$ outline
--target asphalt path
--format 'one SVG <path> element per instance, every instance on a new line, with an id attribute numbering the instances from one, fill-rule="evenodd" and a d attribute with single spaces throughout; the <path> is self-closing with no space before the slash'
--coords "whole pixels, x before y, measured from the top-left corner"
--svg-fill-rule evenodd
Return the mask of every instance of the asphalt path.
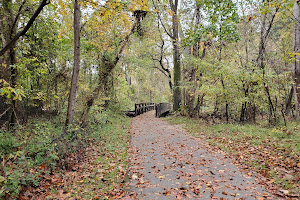
<path id="1" fill-rule="evenodd" d="M 244 171 L 237 166 L 230 157 L 220 150 L 214 150 L 206 143 L 198 138 L 192 137 L 182 128 L 178 125 L 171 125 L 161 119 L 155 117 L 154 111 L 132 118 L 131 130 L 132 136 L 131 140 L 129 172 L 129 181 L 126 189 L 131 193 L 131 197 L 126 199 L 157 199 L 161 200 L 168 199 L 246 199 L 279 199 L 268 192 L 264 186 L 260 184 L 258 176 Z"/>

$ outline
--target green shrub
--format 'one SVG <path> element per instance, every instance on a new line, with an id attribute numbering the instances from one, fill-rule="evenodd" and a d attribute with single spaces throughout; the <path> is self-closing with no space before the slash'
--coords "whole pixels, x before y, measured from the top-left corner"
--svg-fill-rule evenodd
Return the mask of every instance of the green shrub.
<path id="1" fill-rule="evenodd" d="M 10 153 L 16 148 L 18 143 L 16 137 L 13 136 L 12 133 L 5 132 L 0 130 L 0 157 L 1 157 Z"/>

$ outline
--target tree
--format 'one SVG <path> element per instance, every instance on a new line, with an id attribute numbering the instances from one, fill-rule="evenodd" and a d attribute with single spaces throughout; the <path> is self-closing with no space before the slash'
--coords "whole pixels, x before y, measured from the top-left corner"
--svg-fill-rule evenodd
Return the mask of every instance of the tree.
<path id="1" fill-rule="evenodd" d="M 223 66 L 222 59 L 222 55 L 224 47 L 229 44 L 237 41 L 239 37 L 236 28 L 236 24 L 238 23 L 239 19 L 237 12 L 236 4 L 230 0 L 221 0 L 213 1 L 209 0 L 201 1 L 196 0 L 195 3 L 195 10 L 192 21 L 193 22 L 187 33 L 187 37 L 183 40 L 189 51 L 190 56 L 197 59 L 203 60 L 206 55 L 207 48 L 212 45 L 212 41 L 216 49 L 216 57 L 217 61 L 214 65 L 219 70 L 217 80 L 219 80 L 223 89 L 223 93 L 225 104 L 225 115 L 228 122 L 229 118 L 229 105 L 227 84 L 225 80 L 227 77 L 222 71 Z M 196 87 L 201 88 L 201 82 L 203 71 L 199 71 L 200 68 L 195 61 L 193 65 L 187 61 L 187 65 L 185 66 L 184 71 L 186 84 L 184 96 L 185 96 L 185 108 L 186 114 L 192 117 L 198 112 L 203 101 L 205 94 L 196 92 Z M 198 94 L 197 101 L 195 106 L 195 98 Z M 216 103 L 220 95 L 221 94 L 217 94 Z M 196 77 L 196 73 L 200 74 Z M 199 82 L 197 86 L 197 82 Z"/>
<path id="2" fill-rule="evenodd" d="M 181 80 L 181 67 L 180 50 L 179 52 L 180 46 L 179 36 L 179 32 L 178 5 L 178 0 L 169 0 L 170 6 L 172 13 L 172 35 L 168 34 L 171 38 L 172 39 L 173 51 L 173 63 L 174 69 L 173 67 L 174 72 L 173 76 L 174 80 L 174 86 L 173 101 L 174 105 L 173 109 L 176 111 L 180 109 L 182 99 L 181 94 L 180 82 Z"/>
<path id="3" fill-rule="evenodd" d="M 194 64 L 186 64 L 188 65 L 184 66 L 183 72 L 184 76 L 184 81 L 186 81 L 186 87 L 184 90 L 184 108 L 187 113 L 188 116 L 193 117 L 199 109 L 202 101 L 200 100 L 204 98 L 203 94 L 201 99 L 200 94 L 199 94 L 195 108 L 194 107 L 196 95 L 196 86 L 195 88 L 196 82 L 196 74 L 198 70 L 196 65 Z M 194 36 L 193 40 L 194 42 L 187 44 L 190 46 L 186 47 L 189 51 L 190 56 L 201 59 L 205 58 L 205 54 L 207 43 L 208 42 L 204 42 L 204 46 L 201 57 L 200 54 L 199 56 L 201 50 L 199 44 L 201 43 L 201 39 L 205 41 L 204 35 L 206 34 L 201 35 L 197 34 L 199 36 Z M 201 14 L 200 13 L 201 9 L 200 5 L 196 2 L 196 6 L 191 31 L 195 33 L 199 31 L 198 28 L 200 29 L 201 25 L 199 27 Z"/>
<path id="4" fill-rule="evenodd" d="M 130 38 L 136 31 L 141 35 L 140 29 L 142 20 L 146 17 L 148 8 L 147 6 L 147 2 L 140 1 L 136 1 L 133 5 L 130 11 L 133 13 L 134 21 L 130 28 L 126 27 L 119 33 L 115 29 L 111 30 L 109 26 L 118 22 L 124 23 L 128 26 L 128 15 L 122 11 L 122 7 L 120 2 L 112 2 L 108 1 L 105 8 L 99 12 L 96 12 L 92 20 L 98 21 L 100 20 L 99 24 L 109 24 L 108 27 L 100 27 L 105 29 L 101 30 L 95 31 L 100 34 L 104 34 L 111 33 L 109 37 L 112 37 L 112 43 L 107 44 L 106 49 L 101 49 L 102 55 L 98 53 L 99 67 L 98 77 L 96 87 L 88 94 L 85 102 L 83 108 L 80 121 L 82 127 L 87 126 L 86 122 L 88 117 L 89 112 L 95 101 L 98 97 L 101 90 L 107 92 L 108 88 L 109 79 L 112 72 L 119 62 L 123 52 Z M 99 47 L 99 40 L 105 40 L 104 44 L 108 38 L 96 38 L 97 43 L 95 46 Z M 115 20 L 113 24 L 112 22 L 113 18 Z M 126 31 L 124 34 L 124 29 Z M 101 17 L 97 16 L 100 15 Z"/>
<path id="5" fill-rule="evenodd" d="M 158 15 L 158 17 L 165 32 L 170 38 L 172 40 L 173 54 L 173 77 L 174 81 L 173 88 L 173 107 L 174 111 L 176 111 L 180 109 L 182 99 L 181 88 L 180 84 L 181 80 L 181 62 L 180 47 L 179 28 L 179 24 L 178 11 L 179 1 L 177 0 L 169 0 L 169 5 L 170 9 L 168 12 L 170 16 L 171 14 L 172 20 L 172 25 L 171 32 L 167 30 L 166 26 L 162 21 L 160 14 L 160 11 L 157 10 L 157 7 L 154 1 L 155 0 L 152 0 L 152 2 Z"/>
<path id="6" fill-rule="evenodd" d="M 155 40 L 154 42 L 158 45 L 153 45 L 152 43 L 152 46 L 157 46 L 159 47 L 159 51 L 155 47 L 154 52 L 149 52 L 151 59 L 155 62 L 158 62 L 159 66 L 157 67 L 155 63 L 154 64 L 154 68 L 158 69 L 161 73 L 167 77 L 168 79 L 169 86 L 171 91 L 173 91 L 173 87 L 172 78 L 171 72 L 169 68 L 169 62 L 167 58 L 166 57 L 165 41 L 164 39 L 161 31 L 159 18 L 158 17 L 157 23 L 158 37 L 160 38 L 160 42 Z M 166 63 L 163 61 L 166 60 Z M 155 53 L 158 51 L 159 53 Z M 156 37 L 156 35 L 153 36 Z M 150 46 L 149 48 L 151 48 Z"/>
<path id="7" fill-rule="evenodd" d="M 26 0 L 16 2 L 11 0 L 4 0 L 0 5 L 0 20 L 1 40 L 3 44 L 0 53 L 0 80 L 4 81 L 9 84 L 8 87 L 15 88 L 17 84 L 17 80 L 18 72 L 16 67 L 14 66 L 17 62 L 16 56 L 17 48 L 17 41 L 22 35 L 23 37 L 33 24 L 45 6 L 51 2 L 47 0 L 41 0 L 38 8 L 34 12 L 25 26 L 22 30 L 18 32 L 19 21 L 24 13 L 24 11 Z M 11 107 L 10 112 L 7 116 L 6 121 L 7 119 L 12 126 L 16 123 L 17 110 L 16 105 L 16 98 L 14 97 L 8 99 L 4 97 L 0 97 L 1 101 L 0 106 L 6 110 L 7 105 L 3 104 L 6 102 L 10 104 L 9 107 Z M 2 83 L 1 87 L 5 87 Z"/>
<path id="8" fill-rule="evenodd" d="M 3 6 L 4 6 L 3 10 L 7 12 L 6 14 L 4 11 L 4 15 L 8 15 L 3 17 L 5 18 L 6 17 L 11 18 L 6 21 L 8 27 L 6 28 L 9 28 L 11 33 L 10 32 L 9 38 L 6 38 L 6 42 L 4 46 L 0 51 L 0 56 L 4 55 L 5 52 L 13 47 L 18 39 L 22 36 L 26 34 L 26 33 L 32 25 L 44 7 L 50 3 L 50 1 L 46 0 L 41 1 L 39 6 L 35 12 L 29 20 L 23 30 L 19 32 L 16 34 L 17 27 L 19 18 L 20 18 L 21 12 L 23 8 L 26 1 L 27 0 L 25 0 L 21 3 L 20 7 L 16 16 L 12 16 L 12 12 L 11 8 L 12 6 L 12 2 L 11 0 L 9 1 L 4 1 Z M 1 21 L 1 30 L 5 30 L 4 26 L 5 26 L 3 21 Z"/>
<path id="9" fill-rule="evenodd" d="M 74 3 L 74 64 L 72 76 L 71 85 L 68 102 L 68 107 L 66 121 L 65 125 L 66 127 L 73 123 L 74 116 L 74 112 L 76 100 L 77 87 L 78 83 L 80 66 L 80 6 L 78 0 L 75 0 Z"/>
<path id="10" fill-rule="evenodd" d="M 295 104 L 295 109 L 296 117 L 299 117 L 300 115 L 300 63 L 299 59 L 300 49 L 300 5 L 299 7 L 300 1 L 298 0 L 294 3 L 294 9 L 293 7 L 295 20 L 294 29 L 294 39 L 293 43 L 294 47 L 293 49 L 294 55 L 294 61 L 292 66 L 292 70 L 294 82 L 294 86 Z"/>

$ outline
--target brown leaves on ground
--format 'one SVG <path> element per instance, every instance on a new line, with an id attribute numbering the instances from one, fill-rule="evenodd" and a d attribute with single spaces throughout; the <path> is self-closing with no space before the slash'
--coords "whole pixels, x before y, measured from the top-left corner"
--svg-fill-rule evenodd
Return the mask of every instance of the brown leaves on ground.
<path id="1" fill-rule="evenodd" d="M 276 191 L 280 191 L 278 184 L 281 184 L 292 191 L 286 190 L 290 192 L 275 192 L 281 196 L 294 197 L 299 197 L 300 179 L 300 167 L 297 165 L 300 161 L 300 155 L 295 153 L 292 149 L 288 149 L 283 147 L 279 148 L 280 144 L 275 144 L 275 142 L 281 142 L 270 139 L 263 140 L 260 145 L 255 145 L 248 142 L 246 138 L 242 138 L 239 140 L 233 142 L 230 138 L 222 137 L 216 137 L 210 139 L 211 143 L 218 144 L 218 146 L 222 145 L 223 147 L 229 149 L 230 154 L 235 158 L 238 163 L 242 165 L 244 169 L 250 169 L 254 170 L 262 175 L 267 179 L 263 181 L 270 189 Z"/>
<path id="2" fill-rule="evenodd" d="M 221 149 L 226 151 L 231 157 L 235 158 L 235 163 L 239 165 L 250 173 L 253 171 L 257 172 L 265 177 L 265 180 L 259 180 L 280 197 L 293 198 L 300 197 L 300 155 L 299 151 L 296 147 L 298 139 L 295 136 L 291 137 L 290 133 L 281 132 L 283 133 L 282 139 L 271 134 L 272 131 L 280 131 L 277 129 L 262 129 L 262 131 L 266 131 L 266 133 L 261 135 L 257 134 L 257 135 L 247 132 L 247 128 L 243 128 L 242 125 L 225 125 L 227 124 L 210 125 L 200 120 L 186 120 L 181 118 L 177 121 L 183 122 L 186 126 L 184 127 L 194 135 L 208 141 L 209 145 L 215 149 Z M 257 124 L 257 129 L 261 129 Z M 250 132 L 253 131 L 249 129 Z"/>
<path id="3" fill-rule="evenodd" d="M 251 198 L 264 197 L 271 199 L 278 199 L 266 191 L 264 187 L 255 180 L 255 176 L 249 175 L 240 171 L 236 166 L 232 164 L 232 160 L 222 151 L 217 148 L 214 149 L 204 141 L 190 136 L 183 130 L 176 126 L 170 125 L 146 113 L 146 114 L 133 119 L 132 126 L 133 135 L 131 141 L 131 164 L 129 168 L 131 180 L 128 189 L 136 192 L 138 199 L 148 198 L 149 199 L 163 199 L 167 198 L 172 199 L 187 199 L 191 198 L 198 199 L 242 199 L 247 196 Z"/>
<path id="4" fill-rule="evenodd" d="M 64 156 L 65 161 L 59 160 L 55 169 L 51 171 L 44 164 L 35 169 L 32 169 L 33 173 L 38 171 L 40 180 L 38 187 L 28 187 L 24 188 L 19 196 L 20 200 L 37 199 L 106 199 L 121 198 L 126 195 L 123 189 L 125 179 L 127 164 L 127 153 L 130 137 L 128 130 L 125 129 L 123 123 L 129 124 L 129 119 L 125 122 L 122 121 L 109 125 L 112 126 L 105 129 L 101 129 L 92 136 L 99 138 L 97 140 L 93 139 L 86 141 L 86 145 L 82 151 L 78 151 Z"/>
<path id="5" fill-rule="evenodd" d="M 100 145 L 98 146 L 87 147 L 85 157 L 84 155 L 80 161 L 75 157 L 79 156 L 75 154 L 70 154 L 68 158 L 73 158 L 76 162 L 69 166 L 69 170 L 63 170 L 59 169 L 51 174 L 46 174 L 47 170 L 45 166 L 41 165 L 38 170 L 41 171 L 45 171 L 45 173 L 41 173 L 39 188 L 30 187 L 24 188 L 19 198 L 21 200 L 25 200 L 34 198 L 39 199 L 95 199 L 112 198 L 112 196 L 117 196 L 121 197 L 123 195 L 122 188 L 124 182 L 126 166 L 121 161 L 118 154 L 112 154 Z"/>

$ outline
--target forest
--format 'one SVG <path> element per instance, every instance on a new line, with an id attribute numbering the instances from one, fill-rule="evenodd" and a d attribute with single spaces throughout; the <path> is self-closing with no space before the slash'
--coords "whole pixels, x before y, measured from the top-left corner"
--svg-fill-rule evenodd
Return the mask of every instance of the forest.
<path id="1" fill-rule="evenodd" d="M 123 113 L 134 109 L 135 103 L 149 102 L 158 103 L 166 102 L 173 105 L 172 115 L 164 119 L 174 124 L 185 124 L 192 135 L 202 131 L 209 143 L 226 151 L 264 176 L 272 187 L 281 188 L 281 195 L 299 196 L 300 163 L 300 0 L 294 0 L 71 0 L 0 0 L 0 9 L 0 199 L 30 199 L 37 196 L 41 199 L 50 198 L 72 199 L 69 195 L 76 194 L 79 199 L 108 199 L 121 195 L 126 176 L 131 119 Z M 249 143 L 255 145 L 257 160 L 252 160 Z M 61 187 L 72 183 L 72 188 Z"/>

